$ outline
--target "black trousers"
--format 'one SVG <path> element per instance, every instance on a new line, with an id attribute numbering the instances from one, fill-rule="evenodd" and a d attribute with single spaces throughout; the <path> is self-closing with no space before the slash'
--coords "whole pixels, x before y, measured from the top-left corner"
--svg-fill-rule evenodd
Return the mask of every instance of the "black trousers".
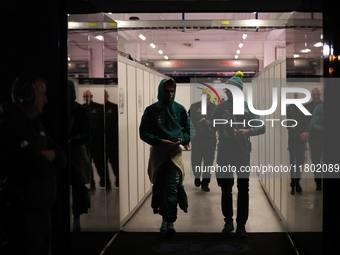
<path id="1" fill-rule="evenodd" d="M 204 169 L 204 167 L 213 166 L 213 163 L 215 155 L 216 145 L 215 143 L 207 142 L 205 146 L 201 144 L 197 145 L 194 143 L 192 143 L 191 154 L 191 158 L 192 170 L 195 177 L 195 178 L 199 178 L 202 176 L 203 178 L 202 183 L 210 183 L 211 175 L 212 174 L 208 171 L 196 171 L 198 170 L 197 166 L 199 167 L 203 167 L 198 169 Z M 203 165 L 202 163 L 203 160 Z"/>
<path id="2" fill-rule="evenodd" d="M 300 139 L 299 135 L 291 135 L 290 133 L 288 140 L 289 155 L 290 159 L 290 163 L 292 166 L 292 170 L 294 165 L 296 166 L 296 171 L 292 171 L 290 172 L 290 176 L 292 180 L 292 183 L 294 183 L 293 180 L 299 181 L 301 178 L 301 172 L 299 166 L 303 165 L 304 164 L 305 156 L 305 142 Z"/>
<path id="3" fill-rule="evenodd" d="M 322 142 L 319 140 L 313 139 L 312 136 L 309 140 L 309 145 L 311 156 L 312 164 L 316 165 L 321 163 L 322 153 L 323 149 L 322 148 Z M 322 173 L 314 172 L 314 179 L 316 183 L 321 184 Z"/>

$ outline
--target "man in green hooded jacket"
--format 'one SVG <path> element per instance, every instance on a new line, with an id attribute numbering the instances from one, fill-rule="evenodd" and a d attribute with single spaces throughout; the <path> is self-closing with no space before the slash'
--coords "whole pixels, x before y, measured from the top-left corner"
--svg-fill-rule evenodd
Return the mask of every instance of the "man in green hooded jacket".
<path id="1" fill-rule="evenodd" d="M 139 130 L 141 139 L 153 147 L 151 147 L 148 169 L 149 179 L 153 185 L 153 190 L 152 207 L 155 213 L 162 215 L 163 219 L 160 231 L 171 235 L 175 233 L 173 224 L 177 218 L 177 203 L 185 213 L 188 206 L 186 194 L 182 184 L 184 177 L 184 166 L 182 158 L 182 150 L 180 145 L 187 145 L 190 141 L 190 118 L 185 108 L 180 104 L 174 101 L 176 88 L 176 84 L 174 80 L 170 78 L 161 80 L 158 89 L 158 102 L 151 105 L 146 108 L 142 118 Z"/>

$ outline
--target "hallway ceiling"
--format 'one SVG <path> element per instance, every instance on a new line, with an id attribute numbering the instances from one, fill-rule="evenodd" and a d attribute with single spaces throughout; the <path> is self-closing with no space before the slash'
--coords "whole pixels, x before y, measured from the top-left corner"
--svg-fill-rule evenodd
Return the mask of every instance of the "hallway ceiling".
<path id="1" fill-rule="evenodd" d="M 119 30 L 118 48 L 123 49 L 127 54 L 130 48 L 125 45 L 139 45 L 139 53 L 141 59 L 162 59 L 166 54 L 171 59 L 225 58 L 232 59 L 236 56 L 236 50 L 240 50 L 239 59 L 263 59 L 266 50 L 266 45 L 271 45 L 275 52 L 277 58 L 286 51 L 287 57 L 293 57 L 294 54 L 299 54 L 299 58 L 316 58 L 320 59 L 322 56 L 322 47 L 314 47 L 315 43 L 322 42 L 322 28 L 308 28 L 304 27 L 285 29 L 262 28 L 254 29 L 239 28 L 213 29 L 144 29 Z M 171 21 L 228 20 L 257 20 L 275 21 L 279 20 L 286 21 L 290 19 L 322 20 L 322 13 L 306 13 L 289 12 L 285 13 L 173 13 L 140 13 L 118 14 L 105 13 L 103 21 L 115 21 L 119 24 L 120 21 L 128 21 L 132 19 L 137 19 L 141 21 Z M 90 14 L 88 15 L 71 15 L 69 21 L 80 22 L 95 20 L 99 14 Z M 142 33 L 146 38 L 144 41 L 138 37 Z M 149 46 L 152 41 L 157 47 L 154 49 Z M 305 53 L 300 51 L 308 48 L 311 52 Z M 243 33 L 247 33 L 247 39 L 242 39 Z M 156 53 L 160 48 L 163 52 L 163 55 Z M 239 48 L 239 42 L 243 42 L 243 47 Z"/>

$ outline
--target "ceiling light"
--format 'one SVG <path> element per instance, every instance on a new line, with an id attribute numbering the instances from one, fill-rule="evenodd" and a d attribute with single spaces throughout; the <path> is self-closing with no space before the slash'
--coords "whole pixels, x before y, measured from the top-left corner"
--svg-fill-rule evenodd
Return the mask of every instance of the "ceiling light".
<path id="1" fill-rule="evenodd" d="M 95 36 L 96 39 L 102 41 L 104 41 L 104 37 L 101 35 L 97 35 L 99 36 Z"/>
<path id="2" fill-rule="evenodd" d="M 146 40 L 146 37 L 144 35 L 140 34 L 139 37 L 140 39 L 145 40 Z"/>
<path id="3" fill-rule="evenodd" d="M 298 58 L 300 56 L 298 54 L 294 54 L 294 58 Z"/>
<path id="4" fill-rule="evenodd" d="M 243 43 L 242 42 L 239 44 L 239 48 L 242 48 L 243 47 Z"/>
<path id="5" fill-rule="evenodd" d="M 314 47 L 323 47 L 323 43 L 321 42 L 317 42 L 319 43 L 314 44 Z"/>
<path id="6" fill-rule="evenodd" d="M 307 53 L 311 51 L 310 49 L 303 49 L 305 50 L 301 50 L 300 52 L 305 53 Z"/>
<path id="7" fill-rule="evenodd" d="M 244 39 L 248 38 L 247 37 L 247 34 L 245 32 L 242 37 Z"/>
<path id="8" fill-rule="evenodd" d="M 235 59 L 238 59 L 238 55 L 235 55 Z"/>
<path id="9" fill-rule="evenodd" d="M 152 43 L 150 43 L 150 46 L 153 48 L 157 47 Z"/>
<path id="10" fill-rule="evenodd" d="M 167 61 L 168 60 L 168 56 L 165 55 L 164 57 Z"/>
<path id="11" fill-rule="evenodd" d="M 240 50 L 236 50 L 238 51 L 235 53 L 240 54 Z"/>
<path id="12" fill-rule="evenodd" d="M 163 54 L 163 51 L 162 50 L 158 50 L 159 55 L 160 54 Z"/>
<path id="13" fill-rule="evenodd" d="M 68 59 L 69 62 L 71 60 L 69 56 Z"/>
<path id="14" fill-rule="evenodd" d="M 112 12 L 108 12 L 108 14 L 112 14 Z"/>

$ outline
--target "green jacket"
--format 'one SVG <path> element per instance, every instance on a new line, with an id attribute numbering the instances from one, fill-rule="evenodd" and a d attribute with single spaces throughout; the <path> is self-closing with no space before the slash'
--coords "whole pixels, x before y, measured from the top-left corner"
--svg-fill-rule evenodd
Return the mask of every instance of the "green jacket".
<path id="1" fill-rule="evenodd" d="M 182 145 L 187 145 L 190 141 L 190 118 L 185 108 L 180 104 L 174 101 L 175 97 L 176 91 L 171 102 L 169 103 L 165 101 L 163 89 L 163 85 L 166 79 L 162 79 L 160 83 L 158 89 L 158 102 L 155 103 L 147 107 L 144 112 L 139 129 L 141 139 L 152 146 L 160 146 L 162 142 L 162 139 L 172 140 L 176 140 L 178 138 L 182 138 Z"/>

